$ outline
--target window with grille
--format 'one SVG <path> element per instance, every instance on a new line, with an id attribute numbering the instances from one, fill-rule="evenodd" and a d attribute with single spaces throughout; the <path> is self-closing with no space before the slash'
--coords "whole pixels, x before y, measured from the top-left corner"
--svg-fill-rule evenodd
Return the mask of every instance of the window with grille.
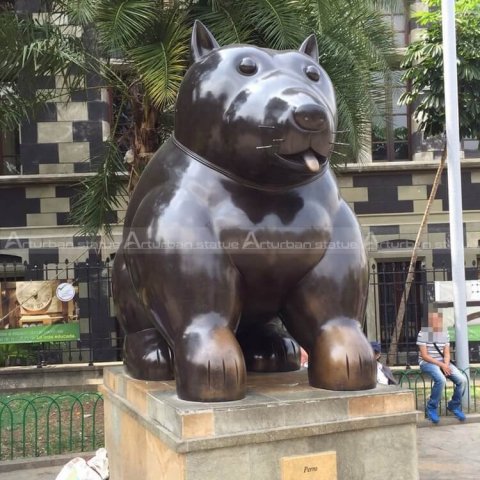
<path id="1" fill-rule="evenodd" d="M 22 173 L 19 151 L 19 139 L 18 130 L 16 131 L 10 131 L 0 132 L 0 175 L 17 175 Z"/>
<path id="2" fill-rule="evenodd" d="M 410 119 L 409 108 L 405 105 L 398 105 L 398 100 L 405 91 L 407 87 L 399 82 L 400 72 L 394 72 L 391 78 L 385 79 L 386 87 L 385 104 L 380 106 L 380 113 L 372 118 L 372 161 L 402 161 L 411 159 L 409 135 L 410 129 Z"/>
<path id="3" fill-rule="evenodd" d="M 372 119 L 372 161 L 403 161 L 411 159 L 410 148 L 410 107 L 398 104 L 398 100 L 408 87 L 400 81 L 402 72 L 398 70 L 387 76 L 376 74 L 373 79 L 386 87 L 385 97 L 378 105 L 378 110 Z M 395 45 L 399 53 L 398 57 L 400 62 L 401 52 L 409 43 L 409 7 L 408 2 L 401 2 L 403 6 L 397 13 L 384 15 L 385 21 L 391 25 L 395 36 Z"/>

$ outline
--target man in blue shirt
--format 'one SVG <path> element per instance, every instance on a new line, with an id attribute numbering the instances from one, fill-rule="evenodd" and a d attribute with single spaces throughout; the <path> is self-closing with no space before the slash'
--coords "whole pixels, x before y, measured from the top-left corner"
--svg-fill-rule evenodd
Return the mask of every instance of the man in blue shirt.
<path id="1" fill-rule="evenodd" d="M 426 405 L 426 414 L 428 419 L 435 423 L 439 423 L 438 407 L 446 382 L 447 378 L 455 384 L 455 388 L 452 398 L 446 407 L 450 411 L 461 421 L 465 420 L 465 415 L 462 410 L 462 399 L 467 383 L 465 376 L 456 367 L 450 360 L 450 345 L 448 332 L 443 330 L 443 319 L 441 314 L 436 312 L 431 312 L 429 315 L 429 327 L 423 328 L 419 333 L 417 339 L 417 344 L 419 347 L 419 365 L 422 372 L 431 375 L 433 382 L 430 398 Z"/>

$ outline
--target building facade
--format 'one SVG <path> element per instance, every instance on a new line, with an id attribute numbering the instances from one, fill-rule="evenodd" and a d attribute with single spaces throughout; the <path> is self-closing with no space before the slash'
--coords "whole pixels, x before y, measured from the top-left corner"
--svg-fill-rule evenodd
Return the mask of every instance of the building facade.
<path id="1" fill-rule="evenodd" d="M 8 312 L 18 313 L 18 305 L 10 305 L 6 293 L 10 282 L 29 280 L 55 280 L 72 282 L 77 288 L 76 308 L 80 326 L 80 340 L 77 345 L 69 345 L 58 352 L 48 346 L 38 355 L 38 362 L 45 358 L 49 361 L 88 361 L 115 360 L 119 358 L 116 342 L 119 333 L 111 304 L 108 265 L 104 266 L 103 261 L 114 250 L 113 246 L 101 248 L 101 238 L 89 239 L 78 235 L 78 226 L 71 225 L 69 218 L 73 200 L 79 190 L 82 181 L 94 174 L 110 131 L 111 103 L 108 90 L 103 87 L 99 77 L 91 75 L 84 78 L 84 87 L 69 96 L 62 77 L 44 77 L 36 79 L 36 88 L 51 93 L 52 100 L 30 120 L 22 123 L 16 131 L 1 132 L 0 139 L 0 281 L 2 286 L 0 307 L 1 329 L 9 320 Z M 42 2 L 38 0 L 17 0 L 14 5 L 18 13 L 42 21 Z M 120 223 L 123 214 L 121 209 L 111 221 Z M 78 27 L 72 28 L 71 35 L 83 35 Z M 67 22 L 66 18 L 58 18 L 58 22 Z"/>

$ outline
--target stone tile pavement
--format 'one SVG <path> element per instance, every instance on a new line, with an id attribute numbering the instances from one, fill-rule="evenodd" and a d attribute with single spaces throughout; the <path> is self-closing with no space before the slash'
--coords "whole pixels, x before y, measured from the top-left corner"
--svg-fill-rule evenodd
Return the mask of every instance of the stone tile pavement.
<path id="1" fill-rule="evenodd" d="M 470 423 L 460 424 L 458 421 L 442 425 L 442 417 L 440 424 L 417 429 L 417 439 L 419 459 L 419 480 L 480 480 L 480 423 Z"/>
<path id="2" fill-rule="evenodd" d="M 95 452 L 87 453 L 61 455 L 57 455 L 43 458 L 19 460 L 0 462 L 0 480 L 54 480 L 65 464 L 74 457 L 81 456 L 87 460 L 93 457 Z"/>
<path id="3" fill-rule="evenodd" d="M 30 469 L 19 470 L 6 473 L 0 473 L 0 480 L 54 480 L 62 468 L 57 466 L 58 467 L 50 467 Z"/>

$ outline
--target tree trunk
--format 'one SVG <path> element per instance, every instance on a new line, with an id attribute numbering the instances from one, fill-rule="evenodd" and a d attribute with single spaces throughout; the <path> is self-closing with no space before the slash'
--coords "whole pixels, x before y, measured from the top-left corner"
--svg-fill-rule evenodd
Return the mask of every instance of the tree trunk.
<path id="1" fill-rule="evenodd" d="M 133 135 L 131 151 L 132 150 L 133 159 L 130 163 L 129 181 L 127 189 L 129 195 L 131 195 L 145 167 L 159 146 L 159 136 L 157 132 L 157 122 L 159 114 L 158 110 L 153 106 L 148 98 L 138 84 L 134 84 L 130 90 L 132 99 Z"/>
<path id="2" fill-rule="evenodd" d="M 399 307 L 396 318 L 395 326 L 392 334 L 390 346 L 387 355 L 387 364 L 393 364 L 398 351 L 398 343 L 404 320 L 407 300 L 409 296 L 411 286 L 413 282 L 415 271 L 415 266 L 417 261 L 419 244 L 429 217 L 430 210 L 436 195 L 441 179 L 441 175 L 445 165 L 447 151 L 445 144 L 440 161 L 432 186 L 432 188 L 416 238 L 411 257 L 407 275 L 403 294 L 401 298 Z"/>

